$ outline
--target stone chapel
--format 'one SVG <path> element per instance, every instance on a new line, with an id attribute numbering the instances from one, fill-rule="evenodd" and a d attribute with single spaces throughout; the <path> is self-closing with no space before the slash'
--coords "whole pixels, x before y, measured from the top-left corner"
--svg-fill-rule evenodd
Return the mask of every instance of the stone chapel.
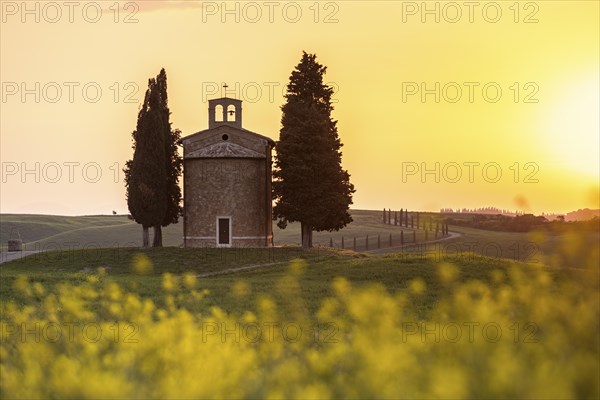
<path id="1" fill-rule="evenodd" d="M 272 180 L 272 150 L 275 143 L 272 139 L 242 128 L 242 100 L 223 97 L 210 100 L 208 110 L 208 128 L 181 139 L 184 163 L 183 178 L 184 215 L 183 220 L 184 247 L 269 247 L 273 245 L 271 184 Z"/>

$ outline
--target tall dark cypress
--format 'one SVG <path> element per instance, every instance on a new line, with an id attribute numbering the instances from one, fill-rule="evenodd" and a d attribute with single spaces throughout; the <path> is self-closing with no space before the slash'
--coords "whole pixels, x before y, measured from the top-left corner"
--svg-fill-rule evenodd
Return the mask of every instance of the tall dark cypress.
<path id="1" fill-rule="evenodd" d="M 162 231 L 161 226 L 167 226 L 173 223 L 177 223 L 179 218 L 182 214 L 183 209 L 181 205 L 182 197 L 181 189 L 179 185 L 179 178 L 182 172 L 183 165 L 183 161 L 178 152 L 178 142 L 181 136 L 180 130 L 171 128 L 170 115 L 170 111 L 168 106 L 167 85 L 167 77 L 163 67 L 156 79 L 157 88 L 160 100 L 160 108 L 162 127 L 162 133 L 165 135 L 164 139 L 165 151 L 165 168 L 166 178 L 164 187 L 166 200 L 166 210 L 161 224 L 154 225 L 154 235 L 153 246 L 158 247 L 162 246 Z"/>
<path id="2" fill-rule="evenodd" d="M 149 81 L 143 104 L 138 114 L 136 129 L 132 134 L 134 154 L 132 160 L 127 161 L 124 167 L 126 191 L 128 207 L 133 219 L 143 227 L 143 246 L 148 247 L 149 241 L 148 228 L 161 224 L 166 211 L 166 192 L 164 187 L 166 179 L 165 158 L 165 137 L 160 106 L 160 98 L 156 81 L 153 77 Z"/>
<path id="3" fill-rule="evenodd" d="M 301 222 L 302 247 L 312 247 L 312 232 L 340 230 L 353 220 L 348 212 L 355 186 L 350 183 L 350 174 L 341 167 L 342 145 L 338 135 L 337 122 L 330 117 L 334 107 L 331 104 L 332 88 L 324 84 L 323 77 L 327 68 L 316 61 L 316 55 L 303 52 L 302 59 L 290 76 L 290 81 L 287 87 L 286 102 L 282 107 L 282 126 L 276 148 L 273 193 L 276 204 L 274 208 L 274 218 L 279 219 L 278 226 L 284 229 L 288 222 Z"/>

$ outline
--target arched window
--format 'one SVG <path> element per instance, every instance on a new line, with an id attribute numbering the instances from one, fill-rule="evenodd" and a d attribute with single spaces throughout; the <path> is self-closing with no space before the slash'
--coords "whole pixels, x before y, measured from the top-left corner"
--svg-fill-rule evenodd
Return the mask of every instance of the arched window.
<path id="1" fill-rule="evenodd" d="M 217 105 L 215 108 L 215 112 L 214 119 L 216 122 L 223 122 L 223 106 L 221 105 Z"/>
<path id="2" fill-rule="evenodd" d="M 235 122 L 236 120 L 236 109 L 235 105 L 229 105 L 227 109 L 227 121 L 231 122 Z"/>

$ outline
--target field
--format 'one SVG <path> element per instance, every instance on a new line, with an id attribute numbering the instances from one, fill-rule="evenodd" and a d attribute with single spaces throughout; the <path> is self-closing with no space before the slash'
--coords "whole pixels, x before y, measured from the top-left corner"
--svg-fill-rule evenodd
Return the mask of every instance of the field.
<path id="1" fill-rule="evenodd" d="M 42 253 L 0 265 L 0 397 L 5 398 L 141 398 L 349 398 L 598 398 L 600 312 L 597 236 L 576 233 L 560 236 L 514 234 L 450 227 L 463 236 L 421 247 L 383 249 L 365 253 L 321 247 L 305 253 L 295 246 L 270 249 L 186 249 L 171 247 L 144 250 L 125 247 L 73 249 Z M 26 233 L 41 243 L 52 235 L 72 235 L 81 241 L 106 230 L 139 232 L 122 217 L 91 217 L 85 224 L 65 218 L 56 227 L 52 218 L 30 217 L 29 223 L 45 226 L 43 234 L 34 229 Z M 378 222 L 378 212 L 358 212 L 354 226 L 335 235 L 372 235 L 397 229 Z M 525 256 L 510 252 L 533 242 L 538 253 Z M 491 253 L 498 249 L 509 249 L 505 254 Z M 319 236 L 328 243 L 330 235 Z"/>
<path id="2" fill-rule="evenodd" d="M 141 227 L 123 215 L 109 216 L 92 216 L 74 217 L 35 215 L 0 214 L 0 242 L 5 250 L 8 238 L 21 237 L 26 246 L 26 250 L 47 249 L 60 249 L 94 247 L 118 247 L 139 246 L 141 242 Z M 384 243 L 391 232 L 396 238 L 400 233 L 401 227 L 383 224 L 381 211 L 352 210 L 354 222 L 340 232 L 315 232 L 313 241 L 317 245 L 329 245 L 331 239 L 339 246 L 342 235 L 346 238 L 348 247 L 352 245 L 351 238 L 356 237 L 360 246 L 364 246 L 365 236 L 370 235 L 373 247 L 376 243 L 376 236 L 381 235 Z M 275 245 L 300 244 L 300 225 L 291 222 L 285 230 L 279 229 L 274 221 L 273 227 Z M 182 244 L 183 228 L 181 223 L 163 228 L 163 245 L 168 246 L 178 246 Z M 403 228 L 408 237 L 413 231 L 409 228 Z M 423 234 L 420 230 L 418 239 L 423 241 Z"/>
<path id="3" fill-rule="evenodd" d="M 449 230 L 459 236 L 427 247 L 419 246 L 408 246 L 400 247 L 400 232 L 403 231 L 406 242 L 413 242 L 413 229 L 383 224 L 381 211 L 351 210 L 354 222 L 338 232 L 315 232 L 313 241 L 316 246 L 320 246 L 341 248 L 342 236 L 345 241 L 345 249 L 353 249 L 353 239 L 356 238 L 357 250 L 364 252 L 366 239 L 369 235 L 369 251 L 380 254 L 402 251 L 404 252 L 436 254 L 439 259 L 452 260 L 455 253 L 470 252 L 495 258 L 503 258 L 530 263 L 543 262 L 548 263 L 557 243 L 561 243 L 561 238 L 554 234 L 536 234 L 489 231 L 452 225 Z M 72 217 L 57 216 L 0 214 L 0 249 L 5 251 L 8 239 L 20 237 L 24 243 L 24 250 L 65 250 L 77 248 L 121 248 L 141 245 L 141 228 L 125 216 L 94 216 Z M 300 245 L 300 228 L 298 223 L 290 223 L 285 230 L 280 229 L 273 223 L 275 246 L 290 245 Z M 182 223 L 163 228 L 163 245 L 168 246 L 180 246 L 182 242 Z M 591 233 L 577 241 L 571 241 L 570 246 L 581 246 L 581 248 L 573 248 L 573 252 L 584 253 L 586 248 L 593 248 L 600 240 L 598 233 Z M 416 231 L 417 242 L 422 243 L 425 239 L 424 231 L 420 229 Z M 439 214 L 431 213 L 421 213 L 423 218 L 437 218 Z M 393 236 L 392 248 L 389 247 L 389 235 Z M 381 248 L 377 250 L 378 236 Z M 430 231 L 428 240 L 434 239 Z"/>

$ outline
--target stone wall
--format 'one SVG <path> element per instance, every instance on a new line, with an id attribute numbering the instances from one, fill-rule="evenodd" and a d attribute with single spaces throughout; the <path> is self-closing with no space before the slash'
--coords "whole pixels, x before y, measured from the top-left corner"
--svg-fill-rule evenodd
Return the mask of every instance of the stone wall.
<path id="1" fill-rule="evenodd" d="M 272 244 L 272 238 L 267 241 L 264 236 L 272 236 L 270 208 L 271 201 L 270 196 L 270 163 L 267 169 L 267 159 L 242 158 L 238 159 L 217 158 L 184 159 L 185 176 L 184 181 L 184 233 L 186 246 L 201 247 L 216 245 L 216 233 L 217 217 L 231 217 L 232 247 L 260 247 Z"/>

